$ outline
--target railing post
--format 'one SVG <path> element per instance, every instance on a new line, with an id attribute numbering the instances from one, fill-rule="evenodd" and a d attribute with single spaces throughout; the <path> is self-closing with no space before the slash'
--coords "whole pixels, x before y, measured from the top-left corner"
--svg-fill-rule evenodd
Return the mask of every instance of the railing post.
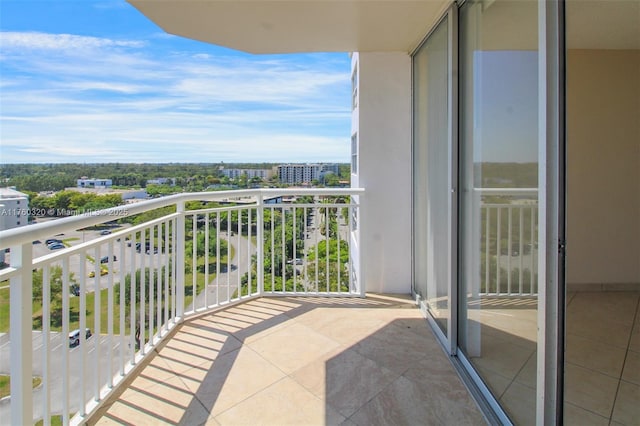
<path id="1" fill-rule="evenodd" d="M 355 237 L 357 242 L 356 259 L 355 258 L 356 266 L 356 270 L 357 284 L 360 296 L 362 298 L 366 297 L 366 293 L 365 282 L 362 276 L 361 261 L 362 257 L 361 255 L 362 249 L 361 245 L 360 230 L 361 228 L 359 222 L 355 231 Z M 360 221 L 360 197 L 358 197 L 355 208 L 357 213 L 356 212 L 356 216 Z"/>
<path id="2" fill-rule="evenodd" d="M 18 275 L 10 279 L 10 330 L 11 394 L 11 424 L 18 425 L 33 424 L 32 377 L 32 269 L 32 244 L 31 242 L 10 248 L 10 266 L 21 270 Z"/>
<path id="3" fill-rule="evenodd" d="M 176 321 L 182 321 L 184 316 L 185 288 L 185 204 L 183 200 L 176 203 L 176 210 L 179 215 L 177 219 L 176 242 L 176 273 Z"/>
<path id="4" fill-rule="evenodd" d="M 257 220 L 256 239 L 257 245 L 256 249 L 257 265 L 257 291 L 259 295 L 262 295 L 264 291 L 264 229 L 264 200 L 261 192 L 257 197 Z M 249 288 L 251 288 L 251 284 L 249 282 Z"/>

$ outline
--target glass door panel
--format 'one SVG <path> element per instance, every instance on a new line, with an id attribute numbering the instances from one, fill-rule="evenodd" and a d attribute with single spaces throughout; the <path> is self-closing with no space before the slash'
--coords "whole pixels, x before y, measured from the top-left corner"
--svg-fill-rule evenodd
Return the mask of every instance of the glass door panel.
<path id="1" fill-rule="evenodd" d="M 447 334 L 449 311 L 449 252 L 448 231 L 450 216 L 448 205 L 448 178 L 450 168 L 448 156 L 449 139 L 448 100 L 448 22 L 446 17 L 430 35 L 414 56 L 413 60 L 414 112 L 413 182 L 414 230 L 414 282 L 415 290 L 425 302 L 426 307 L 442 331 Z"/>
<path id="2" fill-rule="evenodd" d="M 536 417 L 537 283 L 538 163 L 538 68 L 537 1 L 486 1 L 467 1 L 460 9 L 459 53 L 460 75 L 460 118 L 459 281 L 459 307 L 458 336 L 459 348 L 496 399 L 516 424 L 534 424 Z"/>

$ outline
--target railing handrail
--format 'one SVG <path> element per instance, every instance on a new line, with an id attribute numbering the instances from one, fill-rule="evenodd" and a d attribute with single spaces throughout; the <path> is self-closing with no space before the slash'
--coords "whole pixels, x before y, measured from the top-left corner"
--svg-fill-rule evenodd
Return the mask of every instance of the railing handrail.
<path id="1" fill-rule="evenodd" d="M 205 192 L 182 193 L 120 206 L 36 224 L 0 231 L 0 248 L 5 248 L 15 246 L 54 235 L 96 225 L 137 214 L 187 201 L 213 201 L 221 199 L 254 197 L 273 198 L 280 196 L 295 195 L 333 196 L 340 195 L 363 195 L 365 190 L 361 188 L 260 188 L 258 189 L 247 189 Z"/>
<path id="2" fill-rule="evenodd" d="M 473 192 L 480 193 L 484 195 L 534 195 L 538 193 L 538 188 L 503 188 L 481 187 L 479 188 L 473 188 Z"/>
<path id="3" fill-rule="evenodd" d="M 167 334 L 171 328 L 191 315 L 264 295 L 308 295 L 364 297 L 365 288 L 359 277 L 359 251 L 350 252 L 350 242 L 359 240 L 359 231 L 350 220 L 361 207 L 357 198 L 342 203 L 336 198 L 365 194 L 362 188 L 271 188 L 210 192 L 183 193 L 21 227 L 0 232 L 0 249 L 10 247 L 10 265 L 0 272 L 0 279 L 9 281 L 11 307 L 10 311 L 11 423 L 26 424 L 33 418 L 34 398 L 32 384 L 34 352 L 40 351 L 43 371 L 42 415 L 46 420 L 52 413 L 52 388 L 61 389 L 63 424 L 82 424 L 105 399 Z M 88 239 L 61 250 L 52 251 L 38 257 L 33 241 L 79 230 L 168 206 L 175 206 L 175 210 L 133 226 L 128 226 L 103 236 L 93 232 Z M 53 265 L 61 275 L 54 283 L 62 288 L 62 314 L 61 349 L 63 378 L 61 387 L 52 379 L 51 359 L 53 355 L 51 330 Z M 74 358 L 79 364 L 80 384 L 72 389 L 69 378 L 71 351 L 65 341 L 72 325 L 70 295 L 72 281 L 76 286 L 79 316 L 72 326 L 81 330 L 93 328 L 93 341 L 81 331 L 76 345 L 80 348 Z M 42 309 L 42 345 L 35 348 L 32 332 L 34 328 L 33 303 L 36 289 L 33 271 L 42 270 L 38 295 Z M 300 203 L 265 203 L 265 198 L 315 196 L 314 202 L 304 200 Z M 223 201 L 229 205 L 185 210 L 188 201 Z M 265 270 L 265 233 L 271 235 L 269 271 Z M 245 213 L 221 221 L 221 212 L 237 211 Z M 91 323 L 87 295 L 93 292 L 93 319 Z M 290 226 L 292 251 L 288 251 L 284 236 Z M 282 213 L 269 215 L 269 222 L 263 220 L 267 209 L 279 209 Z M 320 260 L 319 246 L 323 240 L 325 260 Z M 271 276 L 269 290 L 265 290 L 265 273 Z M 340 207 L 342 222 L 330 209 Z M 71 420 L 71 403 L 80 408 Z M 193 219 L 201 216 L 208 218 L 202 224 Z M 299 215 L 296 208 L 313 210 Z M 333 247 L 335 242 L 336 259 L 332 261 Z M 192 289 L 186 306 L 187 288 Z M 221 250 L 223 239 L 226 243 L 225 254 Z M 297 259 L 289 268 L 288 258 Z M 106 273 L 101 271 L 106 256 Z M 198 272 L 202 260 L 205 272 Z M 93 372 L 84 376 L 90 364 Z M 115 291 L 119 291 L 119 302 L 115 300 Z M 188 241 L 191 256 L 186 253 Z M 101 312 L 106 303 L 106 316 Z"/>

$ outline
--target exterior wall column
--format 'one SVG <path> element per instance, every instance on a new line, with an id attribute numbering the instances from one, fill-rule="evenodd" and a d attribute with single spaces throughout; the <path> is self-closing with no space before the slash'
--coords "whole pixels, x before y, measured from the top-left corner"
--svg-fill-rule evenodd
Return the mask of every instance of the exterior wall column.
<path id="1" fill-rule="evenodd" d="M 352 186 L 365 188 L 366 192 L 360 199 L 360 210 L 358 224 L 360 231 L 359 247 L 361 266 L 361 280 L 367 292 L 410 293 L 412 272 L 411 225 L 411 154 L 412 150 L 411 111 L 411 57 L 405 52 L 375 52 L 371 53 L 353 53 L 352 58 L 352 69 L 358 74 L 354 81 L 357 97 L 352 117 L 352 135 L 357 135 L 357 171 L 352 176 Z"/>

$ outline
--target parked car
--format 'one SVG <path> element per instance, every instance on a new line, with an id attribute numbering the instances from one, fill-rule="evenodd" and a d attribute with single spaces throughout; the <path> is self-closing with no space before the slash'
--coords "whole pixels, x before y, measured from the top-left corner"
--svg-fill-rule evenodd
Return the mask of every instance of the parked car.
<path id="1" fill-rule="evenodd" d="M 79 296 L 80 294 L 80 287 L 78 284 L 74 284 L 70 286 L 70 292 L 75 296 Z"/>
<path id="2" fill-rule="evenodd" d="M 45 244 L 48 245 L 55 243 L 59 243 L 62 244 L 62 240 L 58 239 L 53 238 L 45 240 Z"/>
<path id="3" fill-rule="evenodd" d="M 107 235 L 111 234 L 111 231 L 107 230 L 104 230 L 100 232 L 100 235 Z"/>
<path id="4" fill-rule="evenodd" d="M 100 262 L 101 264 L 108 263 L 109 261 L 109 257 L 107 256 L 103 256 L 102 258 L 101 256 Z M 113 257 L 113 261 L 117 261 L 117 258 L 114 254 Z"/>
<path id="5" fill-rule="evenodd" d="M 72 347 L 79 345 L 80 341 L 80 331 L 81 330 L 77 329 L 72 331 L 69 334 L 69 346 Z M 85 337 L 87 339 L 89 339 L 92 335 L 90 328 L 86 328 Z"/>
<path id="6" fill-rule="evenodd" d="M 61 243 L 53 243 L 46 246 L 51 250 L 64 249 L 65 247 L 65 245 Z"/>
<path id="7" fill-rule="evenodd" d="M 103 267 L 100 271 L 100 275 L 103 276 L 108 274 L 108 269 L 104 268 Z M 95 276 L 95 271 L 91 271 L 88 276 L 90 278 L 94 278 Z"/>

